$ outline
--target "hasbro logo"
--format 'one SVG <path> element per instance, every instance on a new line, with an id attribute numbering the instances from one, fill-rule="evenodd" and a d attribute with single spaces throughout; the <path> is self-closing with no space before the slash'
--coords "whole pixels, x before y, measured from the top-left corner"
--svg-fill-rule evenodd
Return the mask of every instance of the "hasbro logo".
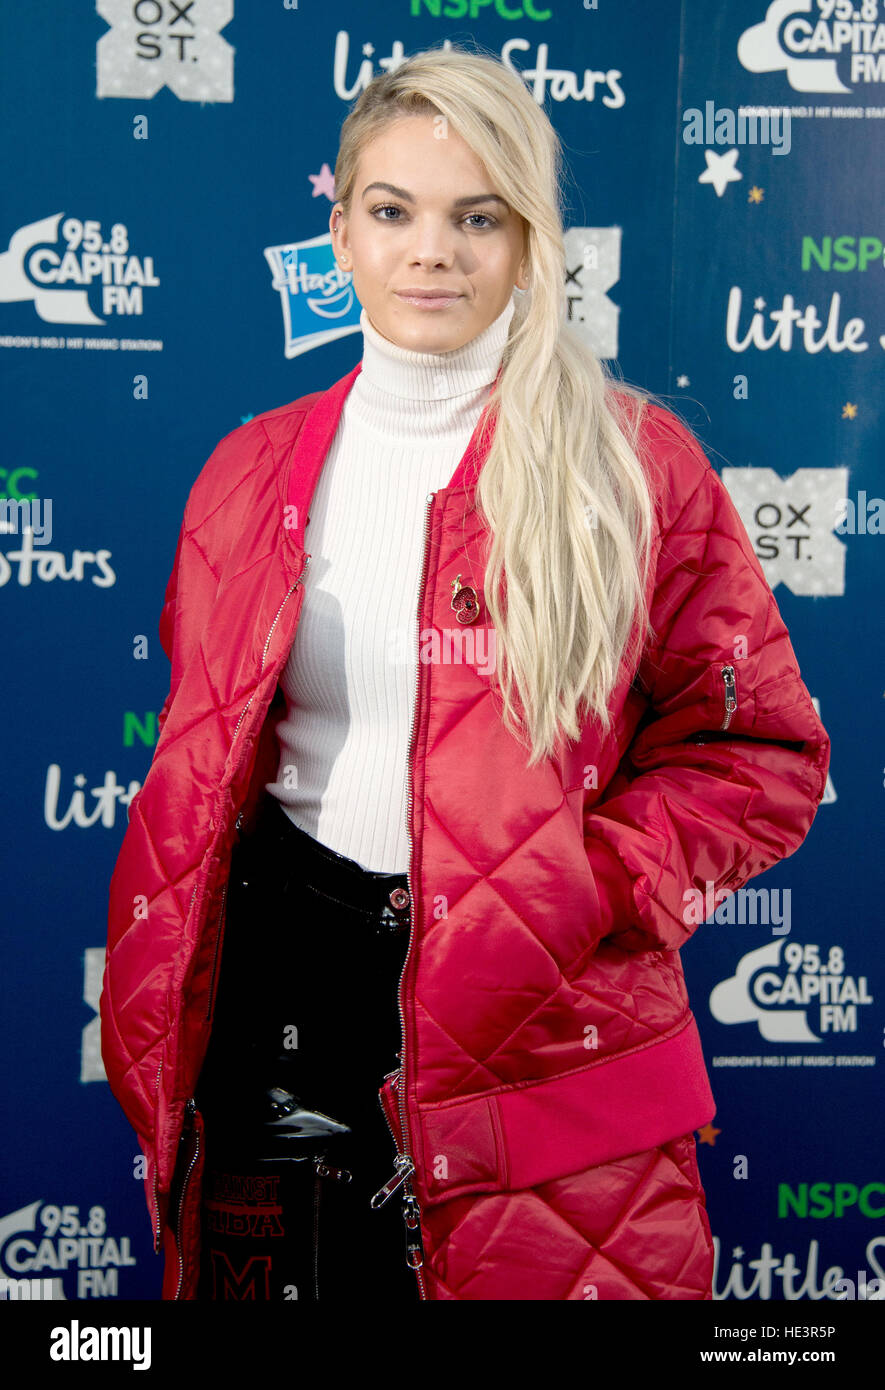
<path id="1" fill-rule="evenodd" d="M 265 248 L 264 253 L 272 272 L 272 288 L 280 292 L 285 336 L 284 348 L 286 357 L 290 358 L 359 330 L 361 307 L 353 288 L 352 276 L 340 270 L 333 253 L 331 237 L 328 233 L 306 241 Z"/>

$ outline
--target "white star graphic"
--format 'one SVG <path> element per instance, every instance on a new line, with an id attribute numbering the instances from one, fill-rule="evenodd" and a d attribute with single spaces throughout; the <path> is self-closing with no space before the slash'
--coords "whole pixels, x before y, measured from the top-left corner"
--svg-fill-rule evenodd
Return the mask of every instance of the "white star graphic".
<path id="1" fill-rule="evenodd" d="M 690 380 L 687 375 L 681 374 L 677 379 L 676 384 L 678 388 L 687 388 L 690 384 Z"/>
<path id="2" fill-rule="evenodd" d="M 733 148 L 721 156 L 710 150 L 705 150 L 706 170 L 699 175 L 699 183 L 712 183 L 718 197 L 722 196 L 729 182 L 741 180 L 743 176 L 735 167 L 739 152 L 737 148 Z"/>

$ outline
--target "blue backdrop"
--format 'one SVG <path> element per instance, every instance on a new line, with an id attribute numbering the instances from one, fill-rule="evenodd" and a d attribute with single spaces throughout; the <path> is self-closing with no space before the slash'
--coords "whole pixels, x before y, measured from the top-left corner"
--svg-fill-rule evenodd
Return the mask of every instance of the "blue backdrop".
<path id="1" fill-rule="evenodd" d="M 883 977 L 879 910 L 883 776 L 880 617 L 885 484 L 877 403 L 885 344 L 883 138 L 885 111 L 885 4 L 880 0 L 658 0 L 432 0 L 322 6 L 218 0 L 50 0 L 0 10 L 4 173 L 0 229 L 0 331 L 4 432 L 0 490 L 0 510 L 0 595 L 4 616 L 4 1166 L 0 1199 L 0 1279 L 51 1279 L 55 1298 L 159 1297 L 135 1139 L 103 1076 L 96 1011 L 104 956 L 108 883 L 126 823 L 126 807 L 148 768 L 170 672 L 156 630 L 184 504 L 193 481 L 218 439 L 253 415 L 335 382 L 360 359 L 359 304 L 334 262 L 327 228 L 340 123 L 371 75 L 425 46 L 476 41 L 518 70 L 561 134 L 566 156 L 570 314 L 595 349 L 631 379 L 663 394 L 697 432 L 735 500 L 774 591 L 832 744 L 830 784 L 809 836 L 798 852 L 718 908 L 682 951 L 719 1111 L 697 1139 L 717 1255 L 716 1299 L 835 1299 L 843 1275 L 862 1298 L 865 1281 L 885 1275 L 885 1173 L 882 1168 Z"/>

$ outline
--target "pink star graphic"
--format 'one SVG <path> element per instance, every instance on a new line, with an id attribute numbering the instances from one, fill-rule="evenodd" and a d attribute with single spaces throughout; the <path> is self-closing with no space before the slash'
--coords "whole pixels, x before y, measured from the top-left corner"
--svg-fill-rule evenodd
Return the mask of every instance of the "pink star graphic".
<path id="1" fill-rule="evenodd" d="M 334 183 L 333 173 L 328 164 L 324 162 L 319 173 L 315 175 L 308 175 L 314 186 L 313 193 L 314 198 L 325 193 L 331 202 L 335 200 Z"/>

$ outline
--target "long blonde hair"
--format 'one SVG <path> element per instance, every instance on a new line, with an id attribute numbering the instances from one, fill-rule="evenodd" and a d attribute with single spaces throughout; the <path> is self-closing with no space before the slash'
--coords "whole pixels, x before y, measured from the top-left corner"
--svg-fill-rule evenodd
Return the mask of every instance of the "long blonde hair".
<path id="1" fill-rule="evenodd" d="M 443 115 L 483 163 L 497 190 L 527 223 L 529 289 L 517 299 L 497 385 L 488 398 L 484 432 L 494 432 L 476 487 L 476 502 L 491 536 L 483 592 L 496 635 L 496 675 L 503 697 L 502 718 L 511 732 L 530 741 L 529 766 L 554 753 L 559 737 L 579 738 L 582 717 L 597 717 L 604 733 L 612 727 L 608 703 L 623 660 L 635 660 L 649 631 L 645 590 L 654 509 L 638 449 L 640 418 L 650 394 L 615 377 L 567 325 L 561 190 L 562 154 L 555 130 L 522 81 L 496 58 L 454 46 L 418 52 L 392 71 L 374 77 L 343 122 L 335 173 L 335 195 L 349 216 L 361 151 L 392 121 L 408 115 Z"/>

